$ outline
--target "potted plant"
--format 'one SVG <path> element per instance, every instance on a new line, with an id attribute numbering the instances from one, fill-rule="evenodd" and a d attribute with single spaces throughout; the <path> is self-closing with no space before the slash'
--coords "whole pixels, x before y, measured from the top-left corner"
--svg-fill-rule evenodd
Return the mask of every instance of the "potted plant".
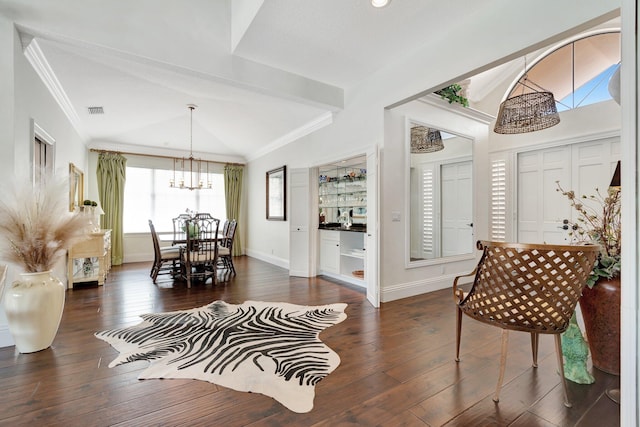
<path id="1" fill-rule="evenodd" d="M 596 188 L 594 195 L 577 197 L 573 191 L 565 191 L 557 182 L 557 190 L 563 194 L 577 212 L 577 220 L 568 224 L 571 228 L 570 235 L 575 241 L 596 243 L 600 245 L 601 251 L 580 300 L 580 306 L 584 321 L 587 338 L 592 357 L 593 366 L 603 371 L 617 375 L 620 371 L 620 277 L 621 255 L 621 216 L 620 193 L 618 188 L 610 187 L 605 195 Z"/>
<path id="2" fill-rule="evenodd" d="M 451 104 L 455 102 L 467 107 L 469 106 L 469 102 L 467 98 L 463 94 L 463 87 L 459 84 L 453 84 L 434 92 L 435 94 L 440 95 L 442 99 L 445 99 Z"/>
<path id="3" fill-rule="evenodd" d="M 20 353 L 28 353 L 41 350 L 50 346 L 57 332 L 64 304 L 66 286 L 50 272 L 72 244 L 86 237 L 88 217 L 84 215 L 75 214 L 68 211 L 68 190 L 66 181 L 52 181 L 33 187 L 30 182 L 15 184 L 5 190 L 0 204 L 0 255 L 3 260 L 20 267 L 19 279 L 10 284 L 4 296 L 4 305 L 11 334 Z"/>

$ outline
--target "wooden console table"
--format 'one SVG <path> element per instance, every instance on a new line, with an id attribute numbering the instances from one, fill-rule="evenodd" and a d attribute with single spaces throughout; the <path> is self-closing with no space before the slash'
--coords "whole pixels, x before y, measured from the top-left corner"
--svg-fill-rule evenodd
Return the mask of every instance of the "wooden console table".
<path id="1" fill-rule="evenodd" d="M 103 285 L 107 275 L 111 267 L 111 229 L 103 229 L 99 231 L 91 233 L 89 239 L 76 244 L 69 250 L 68 257 L 68 288 L 73 288 L 73 284 L 82 282 L 97 281 L 99 285 Z M 86 273 L 81 267 L 78 271 L 74 271 L 74 259 L 85 259 L 87 258 L 97 258 L 97 263 L 92 263 L 91 271 Z"/>

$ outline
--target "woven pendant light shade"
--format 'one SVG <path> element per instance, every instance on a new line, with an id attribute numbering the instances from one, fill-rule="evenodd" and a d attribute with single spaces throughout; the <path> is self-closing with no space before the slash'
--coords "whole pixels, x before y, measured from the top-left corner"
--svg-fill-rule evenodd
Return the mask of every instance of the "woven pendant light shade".
<path id="1" fill-rule="evenodd" d="M 559 123 L 560 119 L 556 106 L 555 100 L 551 92 L 533 92 L 512 97 L 504 101 L 501 105 L 498 114 L 495 127 L 494 132 L 501 134 L 516 134 L 537 131 L 551 127 Z"/>
<path id="2" fill-rule="evenodd" d="M 416 126 L 411 128 L 411 153 L 429 153 L 439 151 L 444 149 L 442 138 L 439 130 L 430 128 L 425 126 Z"/>

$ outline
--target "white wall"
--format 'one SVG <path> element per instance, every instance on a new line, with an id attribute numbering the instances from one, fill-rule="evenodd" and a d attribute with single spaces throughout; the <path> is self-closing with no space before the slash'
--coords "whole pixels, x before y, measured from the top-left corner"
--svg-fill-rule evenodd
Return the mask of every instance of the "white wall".
<path id="1" fill-rule="evenodd" d="M 409 215 L 408 207 L 409 191 L 407 184 L 408 163 L 407 119 L 417 120 L 444 131 L 454 132 L 472 139 L 474 200 L 468 202 L 473 203 L 474 221 L 474 240 L 487 238 L 488 222 L 485 218 L 488 210 L 488 198 L 481 196 L 489 193 L 485 178 L 488 174 L 486 157 L 488 133 L 487 117 L 479 114 L 477 119 L 461 115 L 469 112 L 458 106 L 450 107 L 446 101 L 436 99 L 441 105 L 432 105 L 417 101 L 409 103 L 387 112 L 385 123 L 385 160 L 383 168 L 381 227 L 383 244 L 381 248 L 381 294 L 383 302 L 427 292 L 451 286 L 454 277 L 471 271 L 475 264 L 475 253 L 465 257 L 446 258 L 427 266 L 407 268 L 406 232 Z M 397 222 L 391 220 L 391 211 L 400 212 L 401 221 Z"/>
<path id="2" fill-rule="evenodd" d="M 8 21 L 0 14 L 0 73 L 3 77 L 0 81 L 0 127 L 3 131 L 0 134 L 0 146 L 3 154 L 0 158 L 0 179 L 6 180 L 13 176 L 15 164 L 14 159 L 14 97 L 14 60 L 13 56 L 16 33 L 11 22 Z M 9 332 L 7 321 L 4 311 L 3 306 L 0 306 L 0 348 L 14 344 Z M 11 279 L 7 277 L 7 283 Z M 0 301 L 2 296 L 0 293 Z"/>
<path id="3" fill-rule="evenodd" d="M 4 124 L 0 137 L 0 144 L 2 151 L 0 158 L 0 181 L 11 181 L 16 176 L 23 177 L 32 175 L 32 165 L 33 123 L 34 121 L 55 140 L 55 174 L 61 174 L 63 179 L 68 179 L 69 161 L 82 168 L 86 168 L 86 147 L 23 54 L 19 37 L 12 23 L 0 15 L 0 73 L 3 77 L 0 84 L 0 102 L 2 106 L 0 110 L 0 124 Z M 9 334 L 3 308 L 0 308 L 0 347 L 14 344 Z M 62 260 L 54 269 L 54 273 L 64 282 L 66 281 L 66 260 Z M 6 282 L 10 283 L 15 280 L 20 271 L 19 267 L 9 266 Z"/>
<path id="4" fill-rule="evenodd" d="M 560 123 L 550 128 L 540 131 L 517 135 L 504 135 L 491 132 L 489 144 L 491 152 L 507 150 L 511 151 L 523 149 L 533 146 L 540 146 L 551 142 L 560 143 L 564 141 L 568 143 L 590 138 L 595 135 L 619 134 L 621 125 L 621 108 L 614 100 L 585 106 L 577 109 L 561 112 L 561 119 Z M 492 130 L 495 123 L 491 123 Z"/>
<path id="5" fill-rule="evenodd" d="M 345 91 L 345 109 L 335 115 L 332 124 L 249 164 L 248 184 L 249 210 L 248 253 L 286 267 L 289 259 L 288 223 L 266 221 L 264 213 L 265 190 L 264 175 L 266 171 L 286 164 L 288 168 L 310 167 L 365 152 L 375 145 L 382 147 L 380 222 L 381 298 L 385 301 L 427 291 L 445 285 L 449 278 L 468 266 L 455 263 L 406 270 L 404 266 L 404 223 L 391 223 L 390 212 L 400 206 L 404 217 L 404 187 L 404 152 L 400 135 L 404 132 L 395 128 L 403 121 L 393 113 L 385 114 L 385 107 L 433 90 L 459 78 L 491 67 L 504 58 L 519 56 L 523 49 L 532 50 L 609 19 L 617 13 L 618 1 L 590 2 L 579 7 L 547 0 L 542 2 L 529 3 L 497 2 L 487 5 L 485 16 L 473 16 L 466 24 L 466 33 L 451 34 L 444 30 L 425 42 L 424 47 L 417 52 L 408 52 L 404 58 L 369 76 L 364 76 L 360 84 Z M 487 176 L 489 150 L 486 133 L 483 138 L 479 129 L 469 129 L 466 133 L 476 138 L 474 157 L 475 194 L 488 194 L 486 180 L 476 178 Z M 477 238 L 486 238 L 488 218 L 487 200 L 477 199 L 474 206 Z M 521 32 L 522 16 L 537 24 Z M 450 124 L 442 129 L 458 127 Z M 425 286 L 425 278 L 429 278 L 429 286 Z"/>

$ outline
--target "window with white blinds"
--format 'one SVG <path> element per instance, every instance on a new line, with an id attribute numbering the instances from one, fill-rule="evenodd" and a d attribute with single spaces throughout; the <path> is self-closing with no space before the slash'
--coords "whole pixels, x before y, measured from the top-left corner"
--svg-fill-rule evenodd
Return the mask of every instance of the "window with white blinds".
<path id="1" fill-rule="evenodd" d="M 422 247 L 423 257 L 428 258 L 434 256 L 434 244 L 435 238 L 434 234 L 435 228 L 435 199 L 434 176 L 434 172 L 432 168 L 425 168 L 422 169 L 421 183 L 422 191 L 422 232 Z"/>
<path id="2" fill-rule="evenodd" d="M 502 159 L 498 159 L 491 162 L 491 229 L 490 233 L 492 241 L 506 241 L 506 164 L 506 160 Z"/>
<path id="3" fill-rule="evenodd" d="M 188 209 L 198 212 L 206 212 L 217 218 L 224 220 L 226 216 L 226 207 L 224 177 L 223 173 L 210 173 L 209 177 L 212 182 L 212 189 L 198 190 L 193 191 L 169 187 L 169 180 L 174 176 L 173 171 L 154 167 L 132 167 L 126 166 L 126 183 L 124 192 L 123 233 L 140 233 L 149 231 L 148 219 L 153 221 L 156 231 L 161 232 L 168 232 L 173 231 L 173 224 L 172 219 Z"/>
<path id="4" fill-rule="evenodd" d="M 37 136 L 34 138 L 33 155 L 33 160 L 34 182 L 39 184 L 44 181 L 46 177 L 53 175 L 54 162 L 53 158 L 54 152 L 54 145 Z"/>

